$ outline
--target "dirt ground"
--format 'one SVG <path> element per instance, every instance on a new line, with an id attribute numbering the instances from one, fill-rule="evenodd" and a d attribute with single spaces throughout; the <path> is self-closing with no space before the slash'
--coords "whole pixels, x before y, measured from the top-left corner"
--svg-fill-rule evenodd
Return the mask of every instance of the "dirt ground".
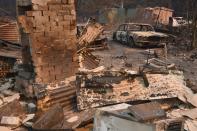
<path id="1" fill-rule="evenodd" d="M 107 68 L 111 68 L 119 70 L 119 69 L 124 68 L 124 69 L 126 68 L 134 70 L 138 70 L 140 65 L 141 66 L 142 66 L 144 62 L 147 58 L 147 56 L 143 54 L 145 51 L 145 49 L 131 48 L 130 48 L 125 45 L 123 45 L 117 42 L 111 41 L 108 42 L 108 48 L 110 49 L 106 50 L 98 51 L 94 51 L 93 54 L 98 57 L 101 61 L 100 60 L 100 65 L 104 65 Z M 131 66 L 125 66 L 126 64 Z"/>
<path id="2" fill-rule="evenodd" d="M 182 51 L 178 48 L 180 47 L 174 46 L 170 46 L 168 51 L 169 53 L 168 52 L 168 57 L 169 61 L 170 61 L 176 64 L 176 66 L 179 70 L 183 71 L 185 77 L 186 83 L 187 81 L 187 86 L 191 88 L 196 94 L 197 90 L 197 54 L 196 56 L 197 50 L 189 51 Z"/>
<path id="3" fill-rule="evenodd" d="M 146 62 L 148 57 L 147 49 L 137 48 L 131 48 L 118 42 L 110 41 L 108 43 L 109 50 L 95 51 L 92 53 L 99 58 L 100 58 L 100 65 L 104 65 L 106 68 L 119 69 L 128 69 L 138 71 L 140 66 L 143 66 Z M 193 89 L 194 92 L 197 92 L 197 59 L 190 59 L 191 53 L 179 51 L 178 50 L 176 46 L 169 45 L 168 48 L 168 60 L 170 63 L 174 63 L 176 64 L 176 68 L 184 72 L 185 79 L 187 83 L 188 86 Z M 162 49 L 156 48 L 154 49 L 160 53 Z"/>

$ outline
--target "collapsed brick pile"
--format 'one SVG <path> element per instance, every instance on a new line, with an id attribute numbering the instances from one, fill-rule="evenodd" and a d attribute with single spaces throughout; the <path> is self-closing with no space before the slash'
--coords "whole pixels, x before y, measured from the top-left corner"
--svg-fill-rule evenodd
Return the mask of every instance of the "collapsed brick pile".
<path id="1" fill-rule="evenodd" d="M 59 82 L 67 77 L 74 75 L 78 67 L 78 62 L 73 59 L 77 49 L 76 44 L 76 18 L 75 5 L 74 0 L 32 0 L 32 10 L 26 12 L 25 16 L 19 18 L 19 20 L 22 25 L 24 32 L 28 34 L 30 42 L 30 48 L 34 69 L 36 75 L 35 80 L 36 83 L 50 83 L 55 81 Z M 23 53 L 25 58 L 26 53 Z"/>

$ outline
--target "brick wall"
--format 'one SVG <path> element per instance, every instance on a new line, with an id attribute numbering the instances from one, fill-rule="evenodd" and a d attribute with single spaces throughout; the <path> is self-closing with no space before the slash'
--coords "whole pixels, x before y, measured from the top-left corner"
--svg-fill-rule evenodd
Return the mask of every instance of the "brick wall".
<path id="1" fill-rule="evenodd" d="M 19 21 L 21 22 L 24 32 L 28 34 L 30 39 L 29 43 L 30 45 L 30 49 L 35 75 L 36 73 L 35 80 L 36 83 L 43 83 L 45 84 L 54 82 L 58 82 L 65 79 L 67 77 L 74 75 L 78 67 L 78 62 L 73 60 L 73 56 L 74 56 L 77 50 L 76 43 L 76 13 L 75 9 L 74 0 L 32 0 L 32 11 L 26 11 L 26 15 L 22 17 L 19 17 Z"/>

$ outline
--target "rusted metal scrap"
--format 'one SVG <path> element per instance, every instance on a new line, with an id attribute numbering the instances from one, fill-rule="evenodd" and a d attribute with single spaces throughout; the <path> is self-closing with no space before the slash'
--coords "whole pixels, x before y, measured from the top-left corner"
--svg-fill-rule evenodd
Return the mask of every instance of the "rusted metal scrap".
<path id="1" fill-rule="evenodd" d="M 145 82 L 141 74 L 135 74 L 123 73 L 118 71 L 116 72 L 109 72 L 89 73 L 81 73 L 77 75 L 77 104 L 79 110 L 82 110 L 94 107 L 99 107 L 101 106 L 124 102 L 144 100 L 162 99 L 169 98 L 176 98 L 188 89 L 184 84 L 183 74 L 178 72 L 174 73 L 164 74 L 146 74 L 147 80 L 149 84 L 146 88 Z"/>
<path id="2" fill-rule="evenodd" d="M 83 49 L 79 51 L 79 64 L 80 68 L 90 69 L 94 69 L 98 67 L 100 62 L 100 60 L 89 51 L 85 48 L 83 48 Z"/>
<path id="3" fill-rule="evenodd" d="M 155 69 L 161 69 L 159 70 L 164 69 L 171 69 L 175 68 L 175 64 L 174 63 L 170 63 L 166 61 L 161 60 L 156 58 L 151 58 L 153 59 L 150 59 L 146 61 L 146 65 L 144 66 L 149 67 Z"/>
<path id="4" fill-rule="evenodd" d="M 106 38 L 99 37 L 102 32 L 103 32 L 104 28 L 101 24 L 98 23 L 93 20 L 89 19 L 90 20 L 86 23 L 88 24 L 78 24 L 78 33 L 79 37 L 78 41 L 79 47 L 84 47 L 84 46 L 90 49 L 91 50 L 98 49 L 96 48 L 101 49 L 106 48 L 107 46 L 105 42 L 106 40 Z"/>
<path id="5" fill-rule="evenodd" d="M 87 48 L 89 51 L 101 50 L 108 49 L 108 46 L 106 42 L 107 40 L 107 38 L 100 38 L 102 39 L 97 39 L 93 42 L 88 45 Z"/>
<path id="6" fill-rule="evenodd" d="M 147 121 L 149 120 L 161 118 L 166 116 L 166 114 L 164 110 L 162 109 L 161 108 L 160 104 L 156 102 L 150 102 L 152 103 L 141 104 L 129 107 L 129 110 L 134 117 L 139 121 Z"/>
<path id="7" fill-rule="evenodd" d="M 17 21 L 15 20 L 13 20 L 7 17 L 0 17 L 0 39 L 1 39 L 11 42 L 15 43 L 19 43 L 20 41 L 20 37 L 18 28 Z"/>

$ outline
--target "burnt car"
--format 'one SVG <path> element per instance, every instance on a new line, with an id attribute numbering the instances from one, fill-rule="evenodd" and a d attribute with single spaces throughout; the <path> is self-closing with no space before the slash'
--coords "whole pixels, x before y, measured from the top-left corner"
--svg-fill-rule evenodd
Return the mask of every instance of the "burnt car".
<path id="1" fill-rule="evenodd" d="M 141 47 L 150 47 L 161 46 L 165 44 L 163 43 L 168 43 L 169 41 L 169 37 L 167 34 L 156 32 L 155 33 L 154 27 L 148 24 L 130 23 L 124 23 L 126 24 L 121 24 L 118 28 L 113 34 L 113 40 L 121 42 L 122 44 L 126 44 L 131 47 L 136 47 L 134 46 Z"/>

